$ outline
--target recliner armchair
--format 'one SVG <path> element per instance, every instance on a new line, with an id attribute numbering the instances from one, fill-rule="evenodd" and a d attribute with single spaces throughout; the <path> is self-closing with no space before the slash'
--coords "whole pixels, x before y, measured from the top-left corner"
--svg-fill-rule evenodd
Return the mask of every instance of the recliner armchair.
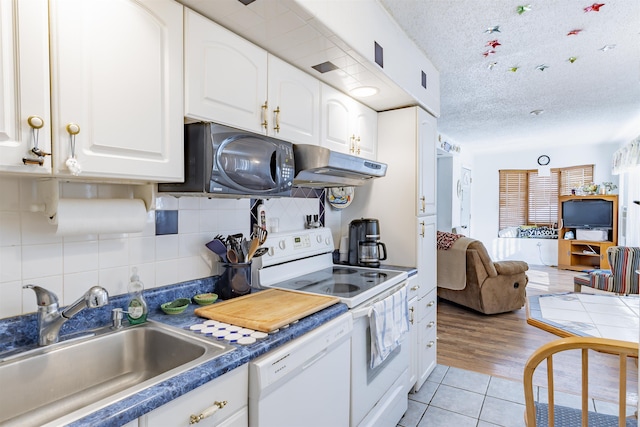
<path id="1" fill-rule="evenodd" d="M 640 268 L 640 247 L 613 246 L 608 248 L 607 254 L 611 270 L 594 270 L 585 275 L 576 276 L 574 279 L 574 292 L 580 292 L 582 286 L 587 286 L 596 289 L 612 292 L 619 294 L 639 294 L 639 276 L 637 272 Z"/>
<path id="2" fill-rule="evenodd" d="M 486 314 L 495 314 L 516 310 L 524 307 L 526 296 L 526 286 L 528 282 L 528 278 L 525 273 L 528 269 L 528 263 L 521 261 L 503 261 L 493 262 L 482 242 L 477 240 L 471 240 L 466 249 L 466 264 L 457 268 L 466 268 L 466 284 L 462 290 L 453 290 L 438 286 L 438 296 L 442 298 L 473 309 Z M 438 249 L 438 257 L 444 256 L 446 251 Z M 439 261 L 439 268 L 443 267 Z"/>

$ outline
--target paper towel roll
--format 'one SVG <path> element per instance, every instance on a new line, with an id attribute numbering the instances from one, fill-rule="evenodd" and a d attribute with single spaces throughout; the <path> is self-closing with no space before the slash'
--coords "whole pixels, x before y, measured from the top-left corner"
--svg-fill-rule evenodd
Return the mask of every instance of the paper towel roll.
<path id="1" fill-rule="evenodd" d="M 141 199 L 59 199 L 56 214 L 48 220 L 52 225 L 57 225 L 56 235 L 70 235 L 139 232 L 143 230 L 146 223 L 147 214 L 145 204 Z"/>

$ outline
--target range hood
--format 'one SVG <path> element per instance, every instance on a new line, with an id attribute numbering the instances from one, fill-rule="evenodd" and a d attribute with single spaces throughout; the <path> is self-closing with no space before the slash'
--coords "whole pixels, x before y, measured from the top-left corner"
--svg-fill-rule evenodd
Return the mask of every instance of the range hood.
<path id="1" fill-rule="evenodd" d="M 295 173 L 293 185 L 299 187 L 323 188 L 328 187 L 360 186 L 368 182 L 372 179 L 385 176 L 387 168 L 387 164 L 337 152 L 319 146 L 303 144 L 293 144 L 295 167 Z"/>

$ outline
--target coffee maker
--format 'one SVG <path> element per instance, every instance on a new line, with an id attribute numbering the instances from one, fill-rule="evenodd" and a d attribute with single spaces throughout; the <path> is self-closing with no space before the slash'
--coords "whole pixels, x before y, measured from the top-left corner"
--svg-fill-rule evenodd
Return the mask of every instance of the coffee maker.
<path id="1" fill-rule="evenodd" d="M 387 259 L 385 244 L 379 241 L 380 237 L 380 227 L 377 219 L 369 219 L 363 218 L 351 221 L 349 228 L 349 241 L 348 264 L 356 266 L 369 267 L 380 267 L 380 261 Z"/>

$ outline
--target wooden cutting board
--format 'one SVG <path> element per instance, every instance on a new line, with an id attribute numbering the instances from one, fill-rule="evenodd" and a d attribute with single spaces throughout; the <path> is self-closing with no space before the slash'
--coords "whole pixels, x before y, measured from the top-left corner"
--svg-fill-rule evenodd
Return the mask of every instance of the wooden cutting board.
<path id="1" fill-rule="evenodd" d="M 299 292 L 275 289 L 268 289 L 196 309 L 194 313 L 198 316 L 260 331 L 265 332 L 271 332 L 281 327 L 326 308 L 340 301 L 338 297 L 308 294 Z"/>

